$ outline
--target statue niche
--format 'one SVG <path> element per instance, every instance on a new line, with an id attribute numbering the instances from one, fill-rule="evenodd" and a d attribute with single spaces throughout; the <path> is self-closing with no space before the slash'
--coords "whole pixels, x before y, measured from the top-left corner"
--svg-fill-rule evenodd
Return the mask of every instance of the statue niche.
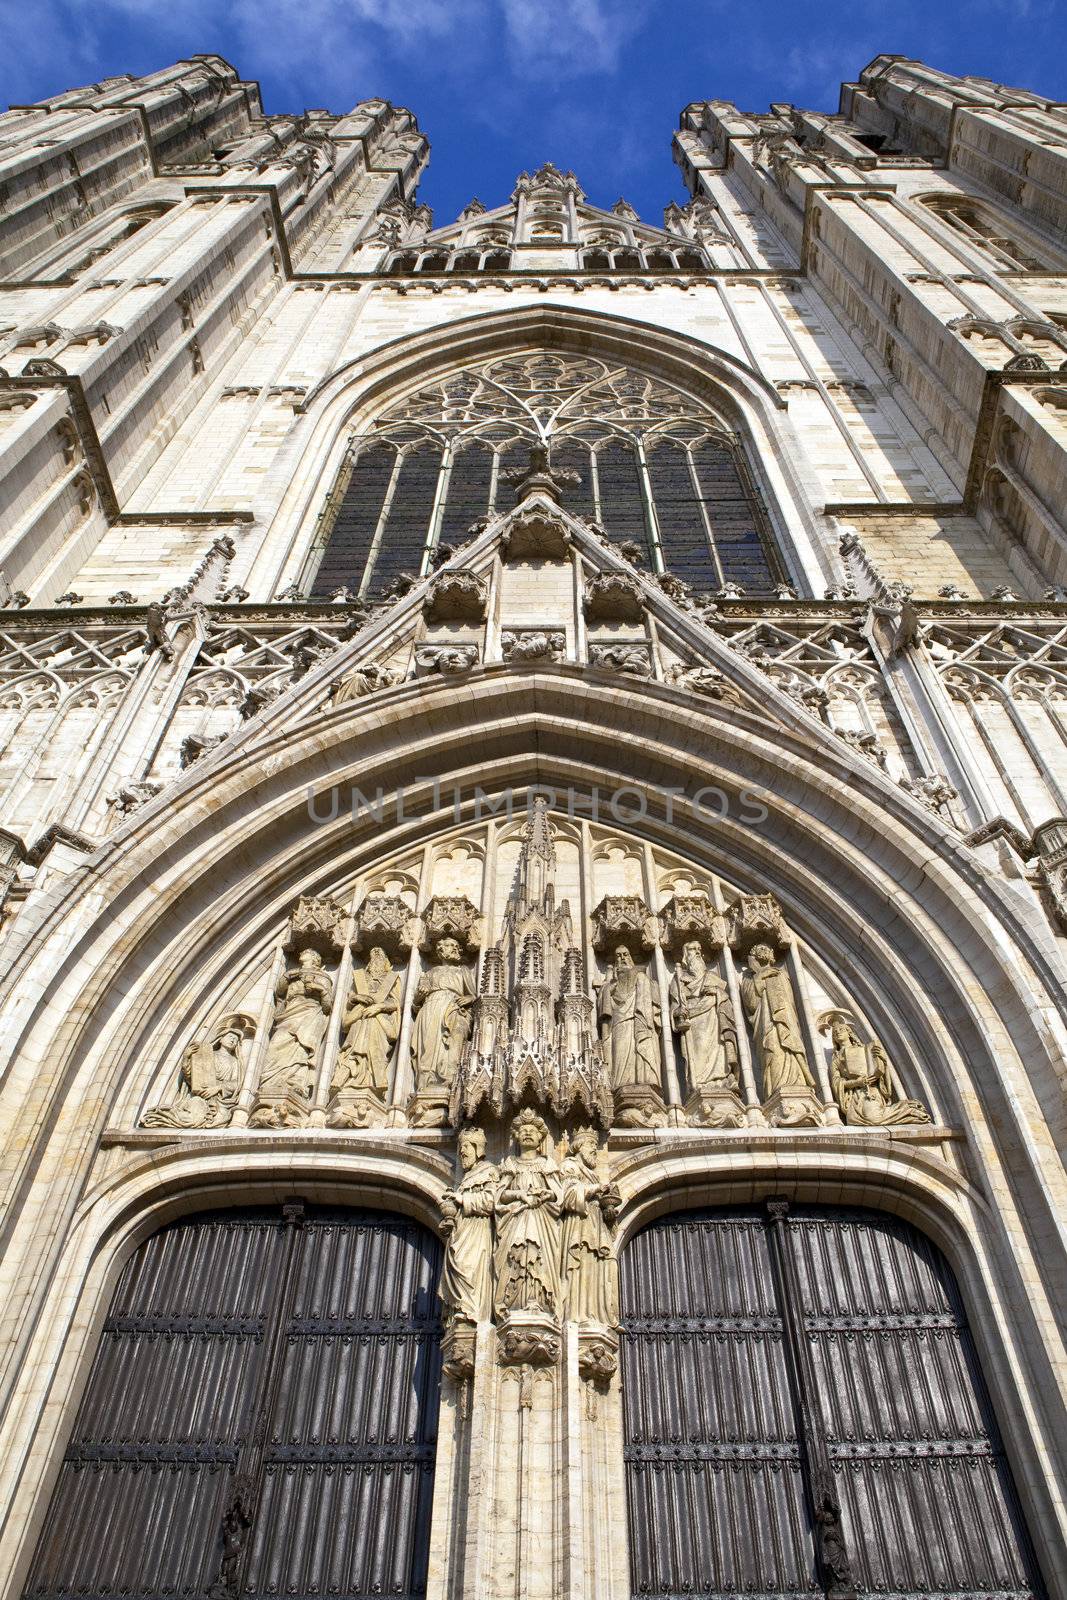
<path id="1" fill-rule="evenodd" d="M 391 1056 L 399 1033 L 401 1009 L 401 979 L 381 946 L 371 948 L 365 968 L 355 970 L 342 1017 L 343 1039 L 331 1085 L 331 1105 L 327 1121 L 331 1127 L 356 1127 L 380 1124 L 384 1117 Z"/>
<path id="2" fill-rule="evenodd" d="M 603 1051 L 616 1107 L 616 1123 L 620 1126 L 652 1126 L 665 1120 L 661 1092 L 661 1062 L 658 1032 L 660 1009 L 657 991 L 644 968 L 636 966 L 629 947 L 621 943 L 614 950 L 613 965 L 598 988 L 597 1009 Z"/>
<path id="3" fill-rule="evenodd" d="M 669 989 L 671 1023 L 680 1040 L 690 1094 L 685 1107 L 691 1118 L 711 1127 L 742 1126 L 745 1120 L 743 1104 L 738 1094 L 739 1060 L 736 1019 L 727 983 L 708 963 L 699 940 L 691 940 L 683 946 L 681 960 L 676 967 Z"/>
<path id="4" fill-rule="evenodd" d="M 299 952 L 297 965 L 286 970 L 276 986 L 274 1020 L 257 1091 L 257 1103 L 249 1122 L 252 1127 L 301 1126 L 305 1120 L 314 1086 L 315 1072 L 333 998 L 333 982 L 323 969 L 323 958 L 315 949 L 305 948 Z"/>
<path id="5" fill-rule="evenodd" d="M 418 981 L 413 1004 L 415 1018 L 411 1046 L 416 1093 L 409 1105 L 409 1120 L 415 1125 L 440 1125 L 447 1120 L 450 1094 L 471 1028 L 471 1009 L 477 996 L 471 970 L 462 964 L 459 941 L 450 936 L 438 939 L 430 967 Z"/>
<path id="6" fill-rule="evenodd" d="M 226 1015 L 207 1035 L 187 1046 L 181 1061 L 178 1086 L 173 1100 L 147 1112 L 141 1124 L 148 1128 L 209 1129 L 229 1124 L 238 1099 L 245 1066 L 245 1044 L 254 1031 L 254 1019 L 242 1014 Z"/>
<path id="7" fill-rule="evenodd" d="M 831 1089 L 846 1126 L 877 1127 L 906 1124 L 928 1124 L 931 1118 L 920 1102 L 900 1096 L 895 1088 L 888 1060 L 880 1041 L 873 1037 L 866 1045 L 860 1040 L 847 1012 L 831 1012 L 819 1021 L 822 1032 L 829 1028 L 833 1047 L 830 1072 Z"/>
<path id="8" fill-rule="evenodd" d="M 776 961 L 772 947 L 758 942 L 748 954 L 748 971 L 741 983 L 742 1002 L 752 1033 L 762 1076 L 766 1115 L 772 1125 L 818 1124 L 820 1116 L 814 1081 L 809 1067 L 790 977 Z"/>

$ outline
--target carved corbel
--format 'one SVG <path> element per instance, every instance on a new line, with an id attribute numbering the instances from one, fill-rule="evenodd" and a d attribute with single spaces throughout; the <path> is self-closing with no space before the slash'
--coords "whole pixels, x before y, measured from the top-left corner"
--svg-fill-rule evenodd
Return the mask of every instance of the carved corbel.
<path id="1" fill-rule="evenodd" d="M 415 654 L 416 672 L 421 675 L 439 674 L 447 676 L 459 675 L 471 670 L 479 662 L 479 647 L 474 642 L 454 645 L 421 643 L 416 645 Z"/>
<path id="2" fill-rule="evenodd" d="M 636 580 L 623 573 L 605 572 L 591 575 L 586 579 L 583 604 L 586 618 L 590 621 L 636 622 L 642 619 L 644 612 L 644 599 Z"/>
<path id="3" fill-rule="evenodd" d="M 589 654 L 590 664 L 595 667 L 639 677 L 652 677 L 651 651 L 648 644 L 623 642 L 619 643 L 599 643 L 591 645 Z"/>
<path id="4" fill-rule="evenodd" d="M 563 658 L 566 648 L 566 636 L 562 630 L 529 629 L 504 630 L 501 645 L 501 652 L 504 660 L 513 664 L 543 662 L 556 662 Z"/>
<path id="5" fill-rule="evenodd" d="M 424 614 L 429 622 L 454 621 L 484 621 L 488 600 L 488 581 L 469 568 L 459 567 L 441 573 L 432 583 L 424 601 Z"/>

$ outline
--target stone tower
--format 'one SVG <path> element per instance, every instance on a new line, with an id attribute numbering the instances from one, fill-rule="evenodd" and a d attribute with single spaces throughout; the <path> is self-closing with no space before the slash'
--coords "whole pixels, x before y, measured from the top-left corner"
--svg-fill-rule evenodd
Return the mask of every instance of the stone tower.
<path id="1" fill-rule="evenodd" d="M 382 101 L 274 117 L 224 59 L 203 55 L 144 78 L 119 77 L 0 115 L 0 1040 L 3 1227 L 0 1372 L 0 1597 L 118 1594 L 528 1600 L 889 1594 L 1066 1598 L 1063 1168 L 1067 1018 L 1067 109 L 1027 92 L 878 56 L 826 116 L 779 104 L 756 116 L 717 99 L 685 108 L 674 146 L 691 198 L 655 223 L 589 202 L 578 176 L 546 165 L 440 227 L 416 193 L 430 149 L 412 114 Z"/>

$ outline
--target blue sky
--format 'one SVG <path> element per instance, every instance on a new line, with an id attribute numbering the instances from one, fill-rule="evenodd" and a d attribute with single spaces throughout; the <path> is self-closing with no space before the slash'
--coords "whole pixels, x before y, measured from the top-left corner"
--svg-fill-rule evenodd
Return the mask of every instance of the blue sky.
<path id="1" fill-rule="evenodd" d="M 678 110 L 691 99 L 727 98 L 750 110 L 765 110 L 772 98 L 834 111 L 840 80 L 853 77 L 879 51 L 915 56 L 952 71 L 977 73 L 1067 101 L 1067 0 L 899 0 L 883 7 L 866 0 L 764 0 L 500 0 L 0 0 L 0 26 L 6 46 L 0 71 L 0 103 L 23 103 L 118 72 L 145 72 L 195 52 L 218 51 L 261 85 L 267 112 L 324 106 L 340 113 L 361 98 L 381 95 L 413 109 L 434 148 L 420 196 L 433 205 L 438 225 L 450 221 L 475 193 L 490 207 L 507 199 L 517 173 L 546 159 L 574 169 L 593 202 L 610 204 L 623 193 L 648 221 L 658 222 L 664 203 L 683 194 L 669 151 Z"/>

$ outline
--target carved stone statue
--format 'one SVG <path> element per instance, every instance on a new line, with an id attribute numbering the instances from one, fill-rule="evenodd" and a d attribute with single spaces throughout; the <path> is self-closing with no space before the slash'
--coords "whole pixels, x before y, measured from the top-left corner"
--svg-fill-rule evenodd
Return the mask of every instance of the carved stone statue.
<path id="1" fill-rule="evenodd" d="M 833 1048 L 830 1073 L 831 1088 L 845 1124 L 851 1126 L 881 1126 L 901 1124 L 925 1124 L 930 1122 L 929 1114 L 917 1100 L 899 1098 L 894 1087 L 887 1057 L 881 1043 L 874 1037 L 867 1045 L 861 1042 L 848 1019 L 839 1013 L 831 1018 L 831 1037 Z"/>
<path id="2" fill-rule="evenodd" d="M 513 1312 L 531 1312 L 552 1318 L 558 1317 L 561 1294 L 561 1218 L 563 1195 L 558 1163 L 542 1153 L 548 1130 L 543 1120 L 527 1107 L 512 1122 L 512 1136 L 519 1153 L 502 1161 L 495 1201 L 496 1226 L 494 1311 L 499 1321 Z"/>
<path id="3" fill-rule="evenodd" d="M 390 1059 L 399 1032 L 401 1009 L 401 980 L 381 947 L 371 947 L 366 967 L 355 970 L 342 1017 L 343 1040 L 331 1084 L 331 1100 L 326 1122 L 332 1127 L 366 1127 L 383 1123 Z"/>
<path id="4" fill-rule="evenodd" d="M 432 966 L 418 981 L 414 1002 L 417 1015 L 412 1035 L 412 1057 L 418 1094 L 434 1088 L 450 1088 L 458 1069 L 471 1024 L 470 1010 L 476 997 L 473 978 L 468 968 L 462 966 L 460 946 L 454 938 L 443 938 L 437 943 Z"/>
<path id="5" fill-rule="evenodd" d="M 757 1055 L 762 1071 L 764 1096 L 769 1099 L 784 1090 L 814 1091 L 814 1081 L 808 1064 L 791 983 L 787 973 L 776 963 L 773 950 L 766 944 L 756 944 L 748 956 L 749 971 L 741 983 L 742 1003 L 753 1033 Z"/>
<path id="6" fill-rule="evenodd" d="M 366 968 L 355 970 L 342 1021 L 345 1034 L 331 1088 L 335 1091 L 346 1089 L 370 1090 L 384 1098 L 387 1089 L 390 1056 L 399 1032 L 401 980 L 382 948 L 376 946 L 370 950 Z"/>
<path id="7" fill-rule="evenodd" d="M 484 1131 L 477 1127 L 464 1129 L 459 1135 L 458 1146 L 459 1161 L 464 1175 L 459 1184 L 441 1197 L 440 1206 L 447 1243 L 438 1292 L 448 1316 L 476 1323 L 490 1318 L 492 1303 L 492 1228 L 498 1178 L 497 1169 L 484 1158 L 486 1140 Z"/>
<path id="8" fill-rule="evenodd" d="M 653 986 L 646 971 L 636 967 L 628 947 L 621 945 L 614 951 L 614 965 L 598 989 L 598 1015 L 605 1058 L 612 1087 L 616 1092 L 632 1085 L 648 1085 L 660 1090 L 661 1068 L 657 1026 L 659 1009 Z"/>
<path id="9" fill-rule="evenodd" d="M 251 1026 L 251 1019 L 236 1015 L 226 1017 L 206 1036 L 188 1046 L 182 1058 L 178 1087 L 173 1101 L 148 1111 L 143 1120 L 144 1127 L 171 1128 L 212 1128 L 228 1124 L 237 1101 L 244 1069 L 244 1043 Z"/>
<path id="10" fill-rule="evenodd" d="M 319 1051 L 326 1028 L 333 996 L 333 982 L 324 971 L 322 956 L 314 949 L 302 949 L 299 954 L 297 966 L 288 969 L 278 983 L 275 996 L 275 1019 L 257 1091 L 259 1103 L 251 1119 L 252 1126 L 269 1126 L 290 1121 L 311 1094 Z"/>
<path id="11" fill-rule="evenodd" d="M 565 1314 L 568 1319 L 596 1323 L 612 1329 L 618 1320 L 617 1270 L 611 1239 L 622 1200 L 615 1185 L 600 1178 L 597 1168 L 599 1137 L 594 1127 L 577 1128 L 570 1138 L 570 1152 L 560 1166 L 563 1191 L 562 1257 Z"/>
<path id="12" fill-rule="evenodd" d="M 669 995 L 672 1028 L 679 1034 L 690 1087 L 736 1090 L 739 1076 L 739 1059 L 734 1011 L 726 983 L 707 963 L 700 943 L 694 940 L 683 946 L 682 958 L 671 981 Z"/>

